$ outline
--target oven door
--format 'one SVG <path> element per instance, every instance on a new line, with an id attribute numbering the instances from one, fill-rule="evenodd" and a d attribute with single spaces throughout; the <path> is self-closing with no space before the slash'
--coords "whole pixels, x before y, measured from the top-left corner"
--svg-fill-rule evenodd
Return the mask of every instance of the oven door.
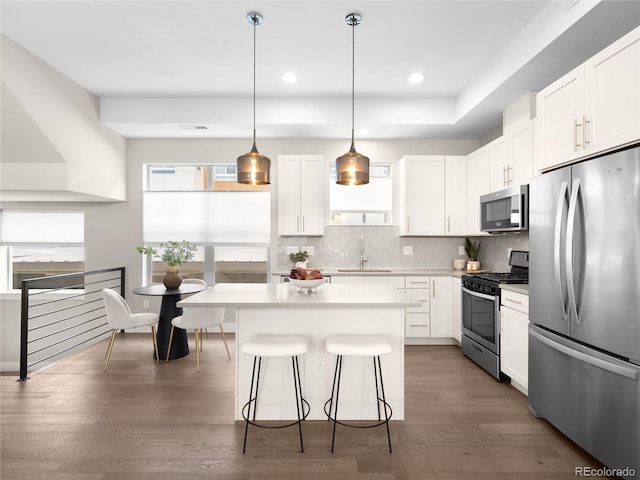
<path id="1" fill-rule="evenodd" d="M 499 333 L 500 329 L 499 302 L 499 297 L 480 293 L 462 287 L 462 295 L 463 299 L 462 308 L 462 329 L 464 334 L 497 355 L 499 355 Z"/>

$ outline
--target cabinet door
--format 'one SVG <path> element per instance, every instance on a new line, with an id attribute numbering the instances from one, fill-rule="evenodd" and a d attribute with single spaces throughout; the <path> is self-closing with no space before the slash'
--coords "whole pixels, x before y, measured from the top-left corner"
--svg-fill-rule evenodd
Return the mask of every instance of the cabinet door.
<path id="1" fill-rule="evenodd" d="M 429 313 L 405 313 L 405 336 L 409 338 L 429 338 L 429 327 L 430 320 Z"/>
<path id="2" fill-rule="evenodd" d="M 508 171 L 508 179 L 511 185 L 517 185 L 528 184 L 533 174 L 533 121 L 528 119 L 515 123 L 508 127 L 506 134 L 508 142 L 508 151 L 511 167 Z"/>
<path id="3" fill-rule="evenodd" d="M 452 322 L 453 336 L 460 344 L 461 340 L 462 320 L 462 301 L 461 278 L 452 278 Z"/>
<path id="4" fill-rule="evenodd" d="M 430 322 L 430 329 L 431 337 L 453 337 L 453 328 L 452 317 L 453 313 L 452 304 L 452 281 L 451 277 L 431 277 L 431 302 L 430 311 L 431 315 Z"/>
<path id="5" fill-rule="evenodd" d="M 278 155 L 277 187 L 278 213 L 278 235 L 296 235 L 300 234 L 301 213 L 300 208 L 300 155 Z"/>
<path id="6" fill-rule="evenodd" d="M 446 225 L 445 235 L 463 235 L 467 234 L 466 215 L 467 204 L 466 199 L 466 184 L 467 180 L 466 173 L 466 156 L 447 156 L 445 159 L 445 193 Z"/>
<path id="7" fill-rule="evenodd" d="M 326 205 L 325 196 L 325 183 L 329 173 L 324 166 L 324 157 L 319 155 L 302 155 L 300 161 L 300 233 L 307 235 L 324 235 Z"/>
<path id="8" fill-rule="evenodd" d="M 584 84 L 583 67 L 578 67 L 565 75 L 555 82 L 539 92 L 536 98 L 536 129 L 537 141 L 536 156 L 534 164 L 536 170 L 543 171 L 552 167 L 566 162 L 578 156 L 578 149 L 582 149 L 582 117 L 584 113 Z"/>
<path id="9" fill-rule="evenodd" d="M 490 179 L 491 191 L 497 191 L 505 188 L 509 186 L 509 175 L 511 167 L 509 160 L 507 138 L 503 136 L 489 143 L 490 159 Z"/>
<path id="10" fill-rule="evenodd" d="M 473 152 L 467 156 L 467 205 L 466 209 L 467 220 L 466 235 L 474 235 L 487 234 L 480 231 L 480 196 L 490 192 L 490 162 L 488 145 Z"/>
<path id="11" fill-rule="evenodd" d="M 503 306 L 501 312 L 501 323 L 500 354 L 501 371 L 510 376 L 514 386 L 526 394 L 528 387 L 528 334 L 529 324 L 528 315 Z"/>
<path id="12" fill-rule="evenodd" d="M 586 147 L 589 152 L 595 153 L 632 142 L 640 138 L 640 28 L 637 28 L 584 63 L 585 86 L 586 96 L 585 117 L 587 121 L 585 133 Z"/>
<path id="13" fill-rule="evenodd" d="M 407 156 L 403 158 L 404 163 L 403 178 L 404 192 L 400 193 L 404 196 L 404 217 L 401 221 L 401 232 L 408 235 L 444 235 L 445 191 L 445 156 Z"/>

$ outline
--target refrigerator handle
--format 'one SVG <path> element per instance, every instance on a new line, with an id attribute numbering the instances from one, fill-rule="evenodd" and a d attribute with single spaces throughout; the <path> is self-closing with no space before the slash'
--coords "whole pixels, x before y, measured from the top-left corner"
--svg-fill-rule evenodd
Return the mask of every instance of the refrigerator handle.
<path id="1" fill-rule="evenodd" d="M 565 256 L 566 254 L 566 268 L 567 286 L 569 301 L 569 307 L 572 314 L 572 322 L 579 325 L 575 288 L 573 266 L 573 253 L 574 239 L 575 221 L 578 198 L 581 183 L 579 178 L 575 178 L 572 185 L 572 189 L 569 204 L 567 224 L 566 247 Z"/>
<path id="2" fill-rule="evenodd" d="M 554 268 L 556 283 L 560 293 L 561 302 L 563 307 L 563 320 L 567 322 L 568 308 L 567 300 L 565 297 L 565 290 L 566 282 L 563 281 L 561 273 L 561 258 L 562 250 L 561 239 L 563 215 L 567 204 L 568 190 L 568 182 L 562 182 L 561 185 L 557 203 L 556 219 L 554 235 Z"/>
<path id="3" fill-rule="evenodd" d="M 639 370 L 615 364 L 607 361 L 584 353 L 573 349 L 569 347 L 556 342 L 541 334 L 534 330 L 530 329 L 529 332 L 530 336 L 541 342 L 547 346 L 564 354 L 583 362 L 610 372 L 615 374 L 620 375 L 635 381 L 639 381 L 640 375 Z"/>

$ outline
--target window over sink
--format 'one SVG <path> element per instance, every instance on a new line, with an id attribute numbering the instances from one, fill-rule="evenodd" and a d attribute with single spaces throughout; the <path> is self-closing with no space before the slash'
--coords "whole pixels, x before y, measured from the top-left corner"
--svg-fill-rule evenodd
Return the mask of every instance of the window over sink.
<path id="1" fill-rule="evenodd" d="M 330 225 L 392 225 L 392 165 L 385 163 L 370 163 L 370 183 L 353 187 L 336 184 L 336 169 L 333 163 L 330 168 Z"/>

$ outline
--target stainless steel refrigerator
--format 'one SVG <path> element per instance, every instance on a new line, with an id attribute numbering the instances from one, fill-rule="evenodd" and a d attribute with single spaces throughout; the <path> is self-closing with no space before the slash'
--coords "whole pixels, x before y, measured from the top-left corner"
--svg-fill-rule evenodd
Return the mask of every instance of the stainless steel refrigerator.
<path id="1" fill-rule="evenodd" d="M 530 184 L 530 268 L 529 403 L 531 413 L 548 421 L 610 469 L 621 469 L 612 473 L 624 478 L 640 479 L 640 146 L 571 165 L 533 178 Z"/>

